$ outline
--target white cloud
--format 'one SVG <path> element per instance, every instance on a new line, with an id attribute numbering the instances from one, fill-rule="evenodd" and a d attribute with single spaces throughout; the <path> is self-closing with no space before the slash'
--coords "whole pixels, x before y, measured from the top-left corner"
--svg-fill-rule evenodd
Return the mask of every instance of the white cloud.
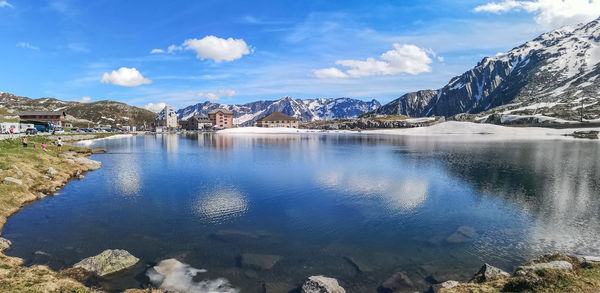
<path id="1" fill-rule="evenodd" d="M 379 75 L 394 75 L 404 73 L 415 75 L 425 72 L 431 72 L 430 65 L 433 61 L 431 57 L 435 55 L 432 51 L 421 48 L 414 45 L 400 44 L 394 44 L 395 49 L 386 52 L 380 55 L 379 60 L 371 57 L 364 60 L 336 60 L 336 64 L 349 68 L 344 72 L 336 68 L 330 68 L 314 70 L 313 72 L 317 78 L 343 78 L 347 76 L 353 77 L 357 77 Z"/>
<path id="2" fill-rule="evenodd" d="M 105 72 L 101 80 L 102 83 L 110 83 L 116 85 L 131 87 L 138 86 L 144 84 L 150 84 L 151 80 L 143 77 L 141 73 L 135 68 L 131 68 L 121 67 L 117 71 L 113 70 L 111 73 Z"/>
<path id="3" fill-rule="evenodd" d="M 234 90 L 228 89 L 220 89 L 219 91 L 213 92 L 192 91 L 188 91 L 189 94 L 198 98 L 204 98 L 208 100 L 217 100 L 221 99 L 219 98 L 224 96 L 229 97 L 236 95 L 238 93 Z"/>
<path id="4" fill-rule="evenodd" d="M 150 54 L 154 54 L 165 53 L 165 51 L 161 49 L 152 49 L 150 53 Z"/>
<path id="5" fill-rule="evenodd" d="M 89 96 L 85 96 L 77 100 L 76 101 L 76 102 L 85 103 L 87 103 L 91 101 L 91 97 Z"/>
<path id="6" fill-rule="evenodd" d="M 28 49 L 36 50 L 39 50 L 39 47 L 33 45 L 27 42 L 20 42 L 15 46 Z"/>
<path id="7" fill-rule="evenodd" d="M 170 45 L 167 49 L 167 52 L 172 53 L 172 52 L 182 50 L 182 47 L 174 45 Z"/>
<path id="8" fill-rule="evenodd" d="M 162 102 L 160 103 L 155 103 L 157 104 L 151 103 L 149 103 L 142 107 L 145 109 L 156 113 L 157 113 L 164 109 L 167 105 L 166 103 Z"/>
<path id="9" fill-rule="evenodd" d="M 334 67 L 330 67 L 332 68 L 317 69 L 313 70 L 313 74 L 318 78 L 320 79 L 339 78 L 346 78 L 349 76 L 348 75 L 339 69 Z"/>
<path id="10" fill-rule="evenodd" d="M 0 2 L 0 8 L 8 7 L 9 8 L 14 8 L 14 6 L 8 2 L 4 0 L 3 0 L 1 1 Z"/>
<path id="11" fill-rule="evenodd" d="M 225 39 L 220 38 L 210 35 L 212 36 L 207 36 L 201 39 L 189 39 L 184 42 L 183 45 L 185 49 L 196 51 L 198 58 L 203 60 L 208 58 L 212 59 L 216 62 L 227 61 L 232 61 L 240 58 L 244 55 L 250 54 L 250 50 L 243 39 L 235 39 L 231 38 Z"/>
<path id="12" fill-rule="evenodd" d="M 477 6 L 474 10 L 476 12 L 489 12 L 498 14 L 513 11 L 523 11 L 535 14 L 534 20 L 539 25 L 545 29 L 554 29 L 560 26 L 588 22 L 597 18 L 600 16 L 600 1 L 596 0 L 535 0 L 529 1 L 509 0 L 498 2 L 491 2 L 484 5 Z"/>

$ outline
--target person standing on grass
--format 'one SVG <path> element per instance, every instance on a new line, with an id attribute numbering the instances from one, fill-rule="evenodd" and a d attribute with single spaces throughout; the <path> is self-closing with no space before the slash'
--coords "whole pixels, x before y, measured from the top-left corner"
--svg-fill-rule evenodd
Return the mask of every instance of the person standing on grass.
<path id="1" fill-rule="evenodd" d="M 22 141 L 23 147 L 24 148 L 26 148 L 28 144 L 28 142 L 27 137 L 24 137 Z"/>
<path id="2" fill-rule="evenodd" d="M 58 153 L 59 152 L 63 151 L 62 150 L 62 140 L 60 136 L 57 140 Z"/>
<path id="3" fill-rule="evenodd" d="M 14 130 L 12 126 L 11 126 L 9 130 L 10 138 L 12 138 Z"/>
<path id="4" fill-rule="evenodd" d="M 44 141 L 42 144 L 42 150 L 45 151 L 46 151 L 46 144 Z"/>

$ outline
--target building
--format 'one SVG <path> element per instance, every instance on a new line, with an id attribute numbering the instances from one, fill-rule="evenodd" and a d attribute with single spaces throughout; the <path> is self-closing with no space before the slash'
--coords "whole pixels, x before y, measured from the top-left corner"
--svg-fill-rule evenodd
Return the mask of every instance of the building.
<path id="1" fill-rule="evenodd" d="M 185 129 L 186 130 L 201 130 L 210 129 L 212 126 L 211 120 L 207 117 L 205 116 L 201 117 L 195 115 L 186 120 L 181 121 L 181 128 Z"/>
<path id="2" fill-rule="evenodd" d="M 26 121 L 30 121 L 50 123 L 54 124 L 54 125 L 62 127 L 64 121 L 66 116 L 66 113 L 62 111 L 26 111 L 22 112 L 19 112 L 19 116 L 21 120 Z"/>
<path id="3" fill-rule="evenodd" d="M 158 113 L 155 118 L 155 123 L 154 127 L 161 126 L 165 127 L 168 129 L 174 129 L 178 128 L 177 117 L 177 115 L 172 107 L 168 106 L 164 106 L 166 107 Z"/>
<path id="4" fill-rule="evenodd" d="M 233 126 L 233 112 L 225 109 L 220 108 L 210 111 L 208 114 L 210 121 L 214 127 L 221 129 L 230 128 L 234 127 Z"/>
<path id="5" fill-rule="evenodd" d="M 279 127 L 294 128 L 298 128 L 299 124 L 298 120 L 295 118 L 287 115 L 280 112 L 274 112 L 270 114 L 261 118 L 256 121 L 255 126 L 260 127 Z"/>

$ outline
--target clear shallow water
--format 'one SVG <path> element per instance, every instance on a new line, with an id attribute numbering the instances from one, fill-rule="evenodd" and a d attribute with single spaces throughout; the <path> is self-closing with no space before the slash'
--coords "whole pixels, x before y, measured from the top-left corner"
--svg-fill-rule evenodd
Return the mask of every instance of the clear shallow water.
<path id="1" fill-rule="evenodd" d="M 84 180 L 70 182 L 58 195 L 30 205 L 9 219 L 2 234 L 14 243 L 7 254 L 24 258 L 29 264 L 42 263 L 59 270 L 106 249 L 126 249 L 142 260 L 133 270 L 98 281 L 105 289 L 114 290 L 148 285 L 147 268 L 165 259 L 173 258 L 208 272 L 199 274 L 195 281 L 224 277 L 243 292 L 263 292 L 263 287 L 286 293 L 311 275 L 320 274 L 338 278 L 348 292 L 374 292 L 379 285 L 397 271 L 404 271 L 420 289 L 426 289 L 429 282 L 451 279 L 467 280 L 485 261 L 508 270 L 527 259 L 553 250 L 600 255 L 600 143 L 592 141 L 497 142 L 489 143 L 430 138 L 321 134 L 266 136 L 229 136 L 202 134 L 198 135 L 152 135 L 94 141 L 91 146 L 108 149 L 109 153 L 92 156 L 104 164 L 100 170 L 88 173 Z M 240 256 L 245 253 L 280 255 L 282 259 L 269 270 L 256 270 L 242 266 Z M 455 233 L 460 226 L 469 236 Z"/>

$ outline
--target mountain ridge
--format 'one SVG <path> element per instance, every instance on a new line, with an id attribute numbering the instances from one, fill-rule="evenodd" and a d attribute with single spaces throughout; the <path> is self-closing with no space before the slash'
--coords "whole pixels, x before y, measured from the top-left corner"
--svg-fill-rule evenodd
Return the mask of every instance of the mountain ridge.
<path id="1" fill-rule="evenodd" d="M 193 115 L 207 115 L 209 111 L 218 108 L 223 108 L 234 112 L 234 124 L 243 125 L 250 125 L 259 118 L 274 112 L 280 112 L 294 117 L 302 121 L 309 121 L 326 120 L 340 118 L 352 118 L 360 116 L 363 113 L 377 109 L 381 105 L 377 100 L 365 101 L 349 98 L 328 98 L 306 99 L 294 99 L 288 96 L 275 100 L 261 100 L 244 104 L 226 105 L 207 101 L 176 110 L 179 119 L 187 119 Z"/>
<path id="2" fill-rule="evenodd" d="M 600 106 L 596 97 L 600 88 L 596 79 L 600 73 L 600 18 L 585 24 L 567 26 L 541 35 L 505 53 L 490 57 L 483 58 L 475 67 L 453 78 L 443 88 L 408 93 L 384 105 L 370 114 L 405 115 L 416 117 L 429 116 L 441 116 L 450 117 L 461 113 L 490 115 L 500 113 L 526 116 L 539 115 L 551 118 L 573 120 L 582 115 L 575 107 L 582 102 L 587 105 L 584 109 L 586 120 L 600 119 Z M 534 109 L 526 109 L 537 103 L 547 103 Z M 506 106 L 514 103 L 520 107 L 508 110 Z"/>

